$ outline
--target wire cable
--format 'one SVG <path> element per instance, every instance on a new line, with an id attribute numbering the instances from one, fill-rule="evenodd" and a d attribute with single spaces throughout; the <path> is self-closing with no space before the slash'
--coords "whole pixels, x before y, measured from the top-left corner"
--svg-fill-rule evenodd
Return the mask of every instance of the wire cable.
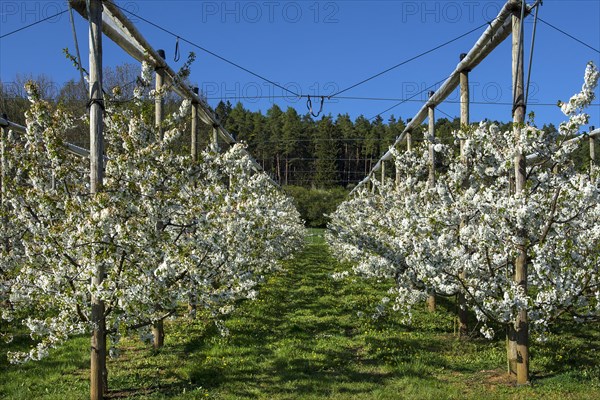
<path id="1" fill-rule="evenodd" d="M 532 32 L 531 44 L 527 75 L 525 97 L 525 105 L 529 104 L 528 103 L 529 96 L 530 82 L 532 67 L 534 51 L 536 35 L 537 23 L 539 16 L 538 16 L 540 5 L 543 5 L 541 0 L 536 3 L 536 7 Z"/>
<path id="2" fill-rule="evenodd" d="M 385 101 L 408 102 L 414 102 L 423 103 L 422 99 L 406 98 L 380 97 L 341 96 L 340 96 L 335 99 L 338 100 L 349 100 L 372 101 Z M 290 96 L 284 95 L 266 95 L 262 96 L 233 96 L 213 97 L 209 97 L 205 100 L 211 101 L 220 100 L 254 100 L 277 99 L 290 99 Z M 480 105 L 503 106 L 512 106 L 513 102 L 489 101 L 469 101 L 469 104 Z M 551 102 L 542 103 L 532 102 L 531 106 L 544 106 L 557 107 L 557 102 Z M 445 99 L 443 103 L 452 104 L 462 104 L 461 100 L 449 100 Z M 596 107 L 600 106 L 600 103 L 591 103 L 590 107 Z"/>
<path id="3" fill-rule="evenodd" d="M 134 17 L 139 19 L 156 28 L 178 39 L 223 61 L 254 76 L 279 88 L 297 97 L 302 97 L 302 95 L 291 90 L 251 70 L 212 51 L 177 34 L 151 21 L 116 4 L 113 4 L 118 8 Z"/>
<path id="4" fill-rule="evenodd" d="M 2 39 L 16 33 L 34 26 L 38 24 L 46 21 L 61 15 L 67 12 L 69 10 L 67 9 L 53 15 L 37 21 L 28 25 L 22 27 L 12 31 L 0 36 L 0 39 Z"/>
<path id="5" fill-rule="evenodd" d="M 542 19 L 543 18 L 538 18 L 539 21 L 556 30 L 588 48 L 600 54 L 600 50 L 597 49 L 577 38 L 573 36 L 561 29 Z"/>
<path id="6" fill-rule="evenodd" d="M 378 77 L 399 67 L 417 59 L 435 51 L 468 35 L 488 25 L 490 23 L 486 22 L 485 23 L 463 34 L 430 49 L 390 67 L 383 71 L 369 77 L 365 79 L 333 94 L 327 97 L 330 99 L 367 82 Z"/>
<path id="7" fill-rule="evenodd" d="M 458 117 L 456 116 L 452 116 L 449 114 L 445 112 L 441 109 L 440 110 L 439 106 L 436 106 L 435 110 L 440 112 L 452 120 L 456 118 Z"/>
<path id="8" fill-rule="evenodd" d="M 372 120 L 379 116 L 386 113 L 396 107 L 408 101 L 421 94 L 442 83 L 448 79 L 448 77 L 445 78 L 433 84 L 421 91 L 408 98 L 403 100 L 392 106 L 381 112 L 370 118 L 368 120 Z"/>
<path id="9" fill-rule="evenodd" d="M 77 56 L 78 68 L 80 75 L 80 83 L 83 89 L 83 93 L 87 93 L 88 89 L 85 82 L 84 74 L 78 41 L 75 25 L 71 4 L 69 1 L 69 10 L 70 20 L 76 53 Z"/>

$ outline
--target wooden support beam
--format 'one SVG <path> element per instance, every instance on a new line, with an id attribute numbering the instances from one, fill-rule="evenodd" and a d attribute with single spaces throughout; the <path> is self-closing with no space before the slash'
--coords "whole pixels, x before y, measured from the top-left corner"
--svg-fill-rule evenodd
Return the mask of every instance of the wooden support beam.
<path id="1" fill-rule="evenodd" d="M 520 134 L 524 124 L 526 109 L 524 101 L 524 81 L 523 64 L 524 54 L 522 21 L 525 11 L 518 9 L 513 12 L 512 21 L 512 59 L 513 93 L 514 104 L 513 108 L 513 121 L 515 141 Z M 529 329 L 527 308 L 518 311 L 515 323 L 509 325 L 509 344 L 508 353 L 510 372 L 516 372 L 517 384 L 525 384 L 529 382 Z M 515 262 L 514 279 L 515 283 L 526 293 L 528 285 L 527 256 L 527 245 L 526 241 L 527 233 L 524 229 L 518 233 L 522 242 L 517 245 L 517 254 Z M 522 152 L 517 152 L 514 158 L 515 170 L 515 196 L 520 197 L 526 196 L 526 158 Z"/>
<path id="2" fill-rule="evenodd" d="M 434 149 L 435 141 L 435 106 L 431 104 L 428 108 L 428 139 L 429 167 L 428 186 L 431 187 L 435 186 L 435 153 Z M 433 96 L 434 92 L 429 92 L 429 97 Z"/>
<path id="3" fill-rule="evenodd" d="M 214 151 L 219 152 L 220 150 L 218 140 L 219 136 L 218 131 L 218 127 L 217 125 L 213 125 L 211 143 L 213 147 Z"/>
<path id="4" fill-rule="evenodd" d="M 165 72 L 163 67 L 157 67 L 155 71 L 155 88 L 156 92 L 155 103 L 155 126 L 157 134 L 157 139 L 160 143 L 164 138 L 164 134 L 162 124 L 164 116 L 164 112 L 163 108 L 164 104 L 163 84 L 165 79 Z M 159 321 L 154 322 L 152 326 L 153 344 L 154 349 L 159 349 L 163 347 L 165 334 L 164 329 L 164 323 L 162 319 L 157 320 Z M 163 228 L 163 223 L 160 219 L 156 225 L 157 234 L 160 234 Z M 165 58 L 165 54 L 164 50 L 160 49 L 156 53 L 164 60 Z"/>
<path id="5" fill-rule="evenodd" d="M 90 0 L 88 12 L 89 20 L 89 76 L 90 120 L 90 192 L 93 197 L 102 190 L 103 182 L 103 152 L 104 148 L 103 135 L 103 102 L 102 79 L 102 0 Z M 102 400 L 104 396 L 105 385 L 107 381 L 106 370 L 106 325 L 104 300 L 92 294 L 91 303 L 91 323 L 92 327 L 90 373 L 90 400 Z M 96 287 L 102 285 L 105 273 L 104 263 L 99 257 L 95 260 L 94 275 L 91 279 L 91 286 Z"/>
<path id="6" fill-rule="evenodd" d="M 428 147 L 429 157 L 429 166 L 428 187 L 432 188 L 436 184 L 435 161 L 435 152 L 434 148 L 435 142 L 435 106 L 431 103 L 428 108 L 428 137 L 429 143 Z M 434 290 L 430 290 L 428 294 L 427 305 L 429 312 L 436 312 L 436 299 Z M 430 90 L 429 95 L 430 99 L 435 93 Z"/>
<path id="7" fill-rule="evenodd" d="M 592 134 L 594 131 L 595 126 L 590 126 L 589 145 L 590 167 L 590 178 L 593 179 L 593 177 L 595 170 L 596 165 L 595 148 L 596 138 Z"/>
<path id="8" fill-rule="evenodd" d="M 9 250 L 9 242 L 7 228 L 8 218 L 5 211 L 6 186 L 6 171 L 7 167 L 6 156 L 6 140 L 7 142 L 9 128 L 3 125 L 0 129 L 0 210 L 3 214 L 2 219 L 2 230 L 0 234 L 4 239 L 2 245 L 7 254 Z"/>
<path id="9" fill-rule="evenodd" d="M 155 100 L 155 125 L 156 131 L 158 135 L 158 140 L 162 141 L 164 137 L 162 122 L 164 118 L 164 94 L 163 94 L 165 78 L 165 73 L 164 68 L 159 66 L 155 70 L 155 93 L 156 91 Z M 160 57 L 164 60 L 165 58 L 165 51 L 160 48 L 157 52 Z"/>
<path id="10" fill-rule="evenodd" d="M 469 127 L 470 96 L 469 85 L 469 69 L 465 69 L 460 72 L 460 116 L 461 130 L 466 131 Z M 467 304 L 464 291 L 460 290 L 457 295 L 457 303 L 458 333 L 459 337 L 466 337 L 468 334 L 468 319 Z M 465 139 L 460 139 L 460 159 L 468 168 L 469 164 L 465 152 Z M 467 275 L 463 269 L 459 274 L 459 278 L 464 281 Z M 462 183 L 463 189 L 466 189 L 468 184 L 468 177 Z M 466 56 L 466 52 L 460 55 L 460 61 L 463 61 Z M 465 218 L 461 222 L 461 228 L 465 226 L 467 222 Z"/>
<path id="11" fill-rule="evenodd" d="M 461 129 L 466 129 L 470 123 L 469 119 L 470 103 L 469 80 L 469 75 L 470 69 L 465 69 L 460 72 L 460 117 Z M 463 160 L 465 159 L 464 150 L 464 141 L 465 140 L 461 139 L 460 144 L 460 153 Z M 466 53 L 460 55 L 461 62 L 466 57 Z"/>
<path id="12" fill-rule="evenodd" d="M 193 161 L 196 162 L 198 159 L 199 148 L 198 141 L 198 110 L 199 106 L 197 102 L 193 102 L 191 110 L 191 156 Z M 199 88 L 194 86 L 193 91 L 197 95 L 199 92 Z"/>

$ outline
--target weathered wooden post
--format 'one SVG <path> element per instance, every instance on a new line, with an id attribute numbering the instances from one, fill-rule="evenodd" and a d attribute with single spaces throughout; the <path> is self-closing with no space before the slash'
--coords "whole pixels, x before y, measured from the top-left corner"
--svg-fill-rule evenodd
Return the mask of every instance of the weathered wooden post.
<path id="1" fill-rule="evenodd" d="M 470 94 L 469 89 L 469 75 L 470 70 L 466 69 L 460 72 L 460 116 L 461 130 L 465 131 L 468 129 L 469 121 Z M 468 315 L 464 291 L 460 290 L 457 296 L 458 315 L 458 331 L 459 337 L 465 337 L 468 333 Z M 460 143 L 460 151 L 461 161 L 468 166 L 468 161 L 464 150 L 465 140 L 461 138 Z M 460 272 L 460 279 L 466 279 L 466 274 L 464 270 Z M 468 184 L 468 177 L 463 182 L 463 189 L 465 189 Z M 461 61 L 466 57 L 467 53 L 463 53 L 459 56 Z M 463 220 L 461 222 L 461 228 L 467 222 Z"/>
<path id="2" fill-rule="evenodd" d="M 198 118 L 198 110 L 199 106 L 198 102 L 194 100 L 192 103 L 191 114 L 191 156 L 194 163 L 198 161 Z M 197 287 L 195 283 L 191 283 L 191 292 L 189 296 L 188 313 L 191 318 L 195 318 L 197 313 L 197 297 L 195 291 Z M 199 94 L 199 90 L 198 86 L 193 88 L 193 93 L 197 95 Z M 194 181 L 194 186 L 196 183 Z"/>
<path id="3" fill-rule="evenodd" d="M 163 67 L 157 67 L 155 70 L 155 88 L 156 92 L 155 103 L 155 125 L 158 136 L 158 140 L 162 141 L 164 137 L 162 123 L 164 116 L 163 103 L 164 105 L 163 96 L 163 89 L 165 73 Z M 153 323 L 152 329 L 153 341 L 153 348 L 158 349 L 164 346 L 164 338 L 165 334 L 164 329 L 164 321 L 161 319 Z M 163 228 L 163 223 L 159 220 L 156 227 L 159 235 Z M 165 51 L 161 49 L 157 50 L 157 52 L 164 60 L 165 57 Z"/>
<path id="4" fill-rule="evenodd" d="M 522 39 L 523 28 L 522 21 L 525 11 L 523 2 L 515 2 L 516 8 L 512 16 L 512 73 L 514 85 L 513 90 L 513 129 L 516 140 L 523 126 L 525 117 L 524 88 L 523 58 L 524 54 Z M 528 338 L 528 320 L 527 309 L 522 309 L 518 311 L 515 323 L 509 325 L 509 341 L 514 343 L 509 343 L 508 355 L 512 373 L 514 363 L 518 384 L 528 384 L 529 365 Z M 527 254 L 526 231 L 522 230 L 518 232 L 519 240 L 517 247 L 517 256 L 515 261 L 514 282 L 527 294 Z M 526 196 L 526 159 L 520 148 L 514 158 L 515 168 L 515 196 L 520 197 Z"/>
<path id="5" fill-rule="evenodd" d="M 9 241 L 7 233 L 7 216 L 4 209 L 4 200 L 6 196 L 6 171 L 7 167 L 6 158 L 6 143 L 8 136 L 9 126 L 2 126 L 0 133 L 0 211 L 4 214 L 2 218 L 2 232 L 0 232 L 4 237 L 3 243 L 4 251 L 7 252 L 9 251 Z M 2 118 L 7 121 L 7 116 L 3 113 Z"/>
<path id="6" fill-rule="evenodd" d="M 407 152 L 412 152 L 412 132 L 410 129 L 406 134 Z M 407 120 L 407 124 L 409 124 L 412 120 L 412 118 L 408 118 Z"/>
<path id="7" fill-rule="evenodd" d="M 589 138 L 589 144 L 590 166 L 590 178 L 593 179 L 593 175 L 595 171 L 595 144 L 596 140 L 595 137 L 590 135 Z M 595 127 L 594 126 L 590 126 L 590 133 L 594 131 Z"/>
<path id="8" fill-rule="evenodd" d="M 196 162 L 198 158 L 198 111 L 199 105 L 197 101 L 193 101 L 191 111 L 191 156 L 193 161 Z M 199 95 L 199 88 L 194 86 L 193 90 L 194 94 Z"/>
<path id="9" fill-rule="evenodd" d="M 381 160 L 381 186 L 382 188 L 385 182 L 385 174 L 386 162 L 385 160 Z"/>
<path id="10" fill-rule="evenodd" d="M 164 84 L 165 72 L 163 67 L 157 67 L 155 70 L 155 89 L 156 93 L 155 98 L 155 125 L 158 135 L 158 140 L 163 140 L 163 132 L 162 121 L 164 118 L 164 112 L 163 108 L 164 104 L 164 99 L 163 88 Z M 165 59 L 165 51 L 161 49 L 157 50 L 158 55 Z"/>
<path id="11" fill-rule="evenodd" d="M 90 0 L 88 4 L 89 36 L 89 62 L 90 134 L 90 193 L 93 197 L 102 191 L 103 181 L 103 102 L 102 79 L 102 0 Z M 90 400 L 99 400 L 103 399 L 106 380 L 106 330 L 105 305 L 102 299 L 92 293 L 91 304 L 91 319 L 92 327 L 90 373 Z M 95 271 L 91 281 L 91 287 L 97 287 L 102 285 L 105 273 L 104 263 L 98 256 L 95 260 Z"/>
<path id="12" fill-rule="evenodd" d="M 428 145 L 429 153 L 429 170 L 428 185 L 431 189 L 431 187 L 435 186 L 435 153 L 434 149 L 435 131 L 435 106 L 431 104 L 428 107 L 428 121 L 429 147 Z M 436 308 L 436 302 L 435 293 L 432 289 L 428 295 L 427 302 L 428 312 L 435 312 Z M 430 99 L 435 93 L 431 90 L 428 94 Z"/>
<path id="13" fill-rule="evenodd" d="M 212 143 L 213 149 L 215 152 L 219 152 L 220 151 L 218 143 L 218 131 L 219 125 L 217 124 L 213 124 L 212 137 Z"/>

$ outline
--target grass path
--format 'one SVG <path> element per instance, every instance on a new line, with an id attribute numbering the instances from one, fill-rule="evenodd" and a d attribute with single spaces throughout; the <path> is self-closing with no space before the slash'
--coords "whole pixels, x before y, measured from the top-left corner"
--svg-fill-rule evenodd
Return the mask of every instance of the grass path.
<path id="1" fill-rule="evenodd" d="M 452 336 L 452 317 L 444 308 L 453 306 L 442 301 L 439 313 L 418 312 L 413 326 L 405 327 L 392 315 L 375 321 L 369 315 L 385 292 L 386 284 L 331 280 L 331 274 L 342 268 L 319 237 L 293 260 L 286 263 L 286 269 L 269 278 L 256 301 L 244 303 L 225 321 L 231 335 L 222 338 L 213 326 L 202 321 L 175 320 L 167 326 L 166 347 L 156 353 L 133 338 L 124 341 L 123 357 L 109 363 L 111 398 L 162 399 L 456 399 L 506 398 L 573 399 L 600 398 L 599 333 L 594 331 L 581 339 L 561 337 L 545 347 L 537 347 L 533 365 L 539 376 L 534 388 L 515 388 L 505 378 L 503 342 L 459 341 Z M 0 399 L 87 399 L 87 338 L 79 338 L 41 362 L 18 367 L 6 365 L 5 359 L 0 360 Z M 576 367 L 560 367 L 565 358 L 571 357 Z"/>

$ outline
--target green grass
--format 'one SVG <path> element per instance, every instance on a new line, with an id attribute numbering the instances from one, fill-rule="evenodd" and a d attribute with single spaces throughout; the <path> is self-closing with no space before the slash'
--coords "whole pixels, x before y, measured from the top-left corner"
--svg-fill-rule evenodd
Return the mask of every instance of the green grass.
<path id="1" fill-rule="evenodd" d="M 388 284 L 351 279 L 341 282 L 331 280 L 330 274 L 343 268 L 331 257 L 317 229 L 313 231 L 307 248 L 286 264 L 286 270 L 269 278 L 256 301 L 242 303 L 226 322 L 231 335 L 222 338 L 213 325 L 201 319 L 193 321 L 179 319 L 168 324 L 165 348 L 156 353 L 132 337 L 124 341 L 122 357 L 109 362 L 110 397 L 142 399 L 478 399 L 600 399 L 600 331 L 589 328 L 570 328 L 554 336 L 545 344 L 532 343 L 532 363 L 533 387 L 517 387 L 505 374 L 504 341 L 458 340 L 453 336 L 452 302 L 440 298 L 438 312 L 431 314 L 419 309 L 412 326 L 404 326 L 393 313 L 374 321 L 370 316 L 379 300 L 384 295 Z M 88 338 L 77 338 L 42 361 L 19 366 L 8 365 L 4 356 L 0 361 L 0 399 L 87 399 L 89 348 Z M 11 348 L 26 346 L 27 341 L 20 338 Z M 6 344 L 0 350 L 5 354 Z"/>

